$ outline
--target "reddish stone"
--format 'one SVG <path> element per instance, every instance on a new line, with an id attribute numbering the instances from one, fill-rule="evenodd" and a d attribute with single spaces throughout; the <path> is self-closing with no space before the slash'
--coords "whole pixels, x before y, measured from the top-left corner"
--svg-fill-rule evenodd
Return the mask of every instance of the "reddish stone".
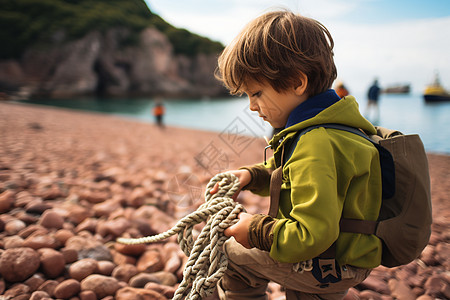
<path id="1" fill-rule="evenodd" d="M 80 195 L 80 199 L 86 200 L 87 201 L 91 203 L 100 203 L 107 200 L 110 196 L 109 193 L 105 192 L 95 191 L 84 190 Z"/>
<path id="2" fill-rule="evenodd" d="M 138 274 L 138 271 L 136 267 L 132 264 L 122 264 L 124 265 L 119 265 L 113 270 L 112 275 L 114 277 L 118 280 L 121 281 L 126 282 L 128 283 L 131 278 L 137 274 Z"/>
<path id="3" fill-rule="evenodd" d="M 46 248 L 50 248 L 55 249 L 59 247 L 60 245 L 57 241 L 53 236 L 45 235 L 40 235 L 38 236 L 30 236 L 24 240 L 24 247 L 28 247 L 37 250 L 37 249 Z"/>
<path id="4" fill-rule="evenodd" d="M 141 188 L 135 188 L 131 194 L 126 200 L 128 205 L 129 206 L 137 208 L 141 207 L 145 202 L 146 197 L 146 193 L 147 194 L 145 190 Z"/>
<path id="5" fill-rule="evenodd" d="M 6 190 L 0 194 L 0 213 L 5 213 L 9 211 L 12 206 L 14 202 L 14 198 L 15 194 L 12 190 Z"/>
<path id="6" fill-rule="evenodd" d="M 137 267 L 138 271 L 143 272 L 151 273 L 163 270 L 164 266 L 161 255 L 159 251 L 152 250 L 148 250 L 150 251 L 146 251 L 138 260 L 137 263 Z"/>
<path id="7" fill-rule="evenodd" d="M 440 243 L 436 246 L 436 260 L 443 266 L 448 270 L 450 269 L 450 244 L 448 243 L 442 243 L 444 242 Z"/>
<path id="8" fill-rule="evenodd" d="M 412 271 L 412 270 L 405 268 L 400 268 L 395 274 L 395 278 L 399 280 L 400 281 L 405 281 L 414 276 L 415 276 L 415 272 Z"/>
<path id="9" fill-rule="evenodd" d="M 40 196 L 45 200 L 52 200 L 60 198 L 63 198 L 68 195 L 65 193 L 56 186 L 52 185 L 51 188 L 44 189 L 44 190 L 39 193 L 39 197 Z"/>
<path id="10" fill-rule="evenodd" d="M 15 236 L 9 236 L 4 238 L 4 249 L 8 249 L 15 248 L 23 247 L 24 240 L 19 236 L 17 235 L 13 235 Z"/>
<path id="11" fill-rule="evenodd" d="M 439 297 L 443 288 L 445 288 L 445 283 L 446 283 L 440 275 L 434 275 L 432 276 L 426 280 L 424 287 L 426 291 L 426 294 L 430 295 L 434 297 Z"/>
<path id="12" fill-rule="evenodd" d="M 37 214 L 41 214 L 47 210 L 53 208 L 51 207 L 53 206 L 48 203 L 44 202 L 40 199 L 36 199 L 31 202 L 27 203 L 27 204 L 25 207 L 27 213 Z"/>
<path id="13" fill-rule="evenodd" d="M 103 298 L 109 296 L 114 296 L 116 292 L 120 287 L 119 283 L 116 278 L 95 274 L 94 274 L 87 277 L 81 281 L 81 290 L 85 291 L 88 290 L 94 291 L 98 298 Z"/>
<path id="14" fill-rule="evenodd" d="M 30 192 L 26 191 L 21 191 L 16 194 L 15 206 L 18 207 L 24 207 L 27 209 L 29 205 L 33 204 L 34 203 L 43 203 L 42 199 L 38 198 L 35 198 Z M 36 213 L 41 213 L 44 211 L 37 212 L 36 210 Z"/>
<path id="15" fill-rule="evenodd" d="M 130 279 L 129 284 L 131 287 L 140 288 L 144 288 L 145 285 L 150 282 L 154 282 L 159 284 L 161 283 L 159 278 L 153 274 L 147 273 L 139 273 Z"/>
<path id="16" fill-rule="evenodd" d="M 152 275 L 156 277 L 161 284 L 171 286 L 175 285 L 177 282 L 177 277 L 172 273 L 167 272 L 163 271 L 158 271 L 160 272 L 155 272 L 150 275 Z"/>
<path id="17" fill-rule="evenodd" d="M 62 246 L 63 244 L 64 246 L 68 239 L 74 236 L 74 234 L 72 231 L 65 229 L 59 229 L 54 235 L 55 238 Z"/>
<path id="18" fill-rule="evenodd" d="M 173 253 L 171 257 L 167 260 L 165 264 L 164 271 L 170 272 L 171 273 L 176 273 L 177 271 L 181 266 L 181 260 L 177 253 Z"/>
<path id="19" fill-rule="evenodd" d="M 18 248 L 8 249 L 3 252 L 0 258 L 0 273 L 7 281 L 14 282 L 22 282 L 36 272 L 39 267 L 40 263 L 39 258 L 39 254 L 34 250 L 30 248 L 22 247 Z"/>
<path id="20" fill-rule="evenodd" d="M 364 300 L 382 300 L 382 295 L 374 291 L 368 290 L 364 290 L 359 293 L 359 299 Z"/>
<path id="21" fill-rule="evenodd" d="M 29 287 L 31 292 L 37 291 L 39 287 L 43 284 L 45 280 L 41 274 L 34 274 L 34 275 L 27 279 L 24 283 L 25 284 Z"/>
<path id="22" fill-rule="evenodd" d="M 84 258 L 86 259 L 83 259 L 73 263 L 69 268 L 69 274 L 72 278 L 77 280 L 80 281 L 87 277 L 88 276 L 95 273 L 98 269 L 98 263 L 96 260 L 88 258 Z"/>
<path id="23" fill-rule="evenodd" d="M 26 223 L 18 219 L 14 219 L 16 220 L 12 220 L 6 223 L 4 227 L 5 232 L 6 232 L 10 235 L 14 235 L 18 233 L 25 228 L 26 228 Z"/>
<path id="24" fill-rule="evenodd" d="M 445 298 L 450 299 L 450 284 L 448 282 L 444 282 L 441 288 L 441 293 Z"/>
<path id="25" fill-rule="evenodd" d="M 54 211 L 50 210 L 46 210 L 41 216 L 40 221 L 39 219 L 39 224 L 46 228 L 53 228 L 60 229 L 62 228 L 64 223 L 64 219 L 61 215 Z"/>
<path id="26" fill-rule="evenodd" d="M 55 278 L 61 274 L 65 269 L 65 264 L 66 262 L 64 258 L 63 254 L 53 249 L 48 248 L 44 248 L 38 250 L 40 257 L 41 268 L 42 270 L 48 278 Z"/>
<path id="27" fill-rule="evenodd" d="M 435 246 L 429 245 L 428 244 L 422 252 L 420 258 L 425 264 L 429 266 L 433 266 L 436 265 L 437 262 L 435 258 Z"/>
<path id="28" fill-rule="evenodd" d="M 412 291 L 406 284 L 395 279 L 391 279 L 388 284 L 391 291 L 391 295 L 395 298 L 399 300 L 415 300 L 416 298 L 415 294 Z"/>
<path id="29" fill-rule="evenodd" d="M 93 218 L 87 218 L 76 227 L 75 232 L 80 233 L 78 232 L 84 231 L 88 231 L 92 233 L 95 233 L 98 222 L 98 220 Z"/>
<path id="30" fill-rule="evenodd" d="M 16 297 L 23 295 L 28 295 L 28 298 L 25 299 L 29 299 L 31 293 L 29 287 L 24 284 L 20 283 L 17 283 L 12 286 L 7 290 L 5 291 L 4 296 L 7 299 L 13 298 L 16 299 Z"/>
<path id="31" fill-rule="evenodd" d="M 24 239 L 34 235 L 44 235 L 48 234 L 49 230 L 45 228 L 40 225 L 36 224 L 34 224 L 27 226 L 27 227 L 19 232 L 18 235 Z"/>
<path id="32" fill-rule="evenodd" d="M 441 240 L 442 242 L 442 238 L 441 234 L 436 232 L 432 231 L 430 237 L 429 242 L 428 244 L 436 246 L 434 245 L 437 245 Z"/>
<path id="33" fill-rule="evenodd" d="M 89 249 L 94 248 L 99 246 L 103 246 L 103 244 L 99 241 L 98 240 L 93 238 L 90 234 L 88 235 L 84 235 L 85 232 L 82 232 L 72 237 L 67 240 L 66 244 L 66 248 L 70 249 L 74 249 L 80 252 L 81 251 L 85 249 Z"/>
<path id="34" fill-rule="evenodd" d="M 97 296 L 96 295 L 93 291 L 87 290 L 88 291 L 83 291 L 79 293 L 79 296 L 80 300 L 97 300 Z"/>
<path id="35" fill-rule="evenodd" d="M 155 291 L 163 295 L 169 299 L 171 299 L 173 298 L 176 291 L 176 287 L 160 284 L 154 282 L 150 282 L 146 284 L 144 288 L 146 289 Z M 359 299 L 357 298 L 347 298 L 347 300 L 352 299 Z"/>
<path id="36" fill-rule="evenodd" d="M 371 275 L 365 279 L 360 285 L 361 289 L 366 289 L 375 291 L 381 294 L 389 295 L 390 291 L 387 283 L 381 279 L 378 278 L 374 276 Z"/>
<path id="37" fill-rule="evenodd" d="M 122 217 L 123 218 L 119 218 L 102 222 L 98 222 L 96 229 L 96 232 L 102 236 L 111 236 L 115 238 L 121 236 L 131 225 L 129 221 Z"/>
<path id="38" fill-rule="evenodd" d="M 71 206 L 67 208 L 70 212 L 71 213 L 67 216 L 67 220 L 77 225 L 81 223 L 86 219 L 92 216 L 93 212 L 84 207 L 77 205 L 71 205 Z"/>
<path id="39" fill-rule="evenodd" d="M 54 295 L 56 298 L 67 299 L 76 295 L 80 292 L 81 288 L 80 282 L 74 279 L 69 279 L 64 281 L 57 285 L 54 291 Z"/>
<path id="40" fill-rule="evenodd" d="M 99 274 L 107 276 L 109 276 L 113 273 L 112 272 L 116 266 L 113 262 L 104 260 L 102 261 L 98 261 L 98 270 Z"/>
<path id="41" fill-rule="evenodd" d="M 166 300 L 167 298 L 155 291 L 151 290 L 128 287 L 126 287 L 118 290 L 116 294 L 116 300 L 142 299 L 161 300 Z"/>
<path id="42" fill-rule="evenodd" d="M 425 292 L 425 290 L 421 287 L 414 287 L 413 286 L 412 291 L 416 297 L 417 297 L 424 294 Z"/>
<path id="43" fill-rule="evenodd" d="M 359 291 L 354 288 L 350 288 L 347 293 L 342 300 L 360 300 L 359 293 Z"/>
<path id="44" fill-rule="evenodd" d="M 23 211 L 21 211 L 16 214 L 16 216 L 17 218 L 27 224 L 35 224 L 39 219 L 39 218 L 33 215 L 27 213 Z"/>
<path id="45" fill-rule="evenodd" d="M 54 296 L 54 291 L 56 287 L 59 283 L 58 281 L 52 280 L 46 280 L 37 290 L 44 291 L 52 297 Z"/>
<path id="46" fill-rule="evenodd" d="M 76 249 L 68 248 L 62 248 L 60 251 L 62 254 L 65 260 L 66 264 L 69 264 L 74 262 L 78 260 L 78 252 Z"/>
<path id="47" fill-rule="evenodd" d="M 107 201 L 100 203 L 94 205 L 92 209 L 93 209 L 94 215 L 97 217 L 107 217 L 113 212 L 121 208 L 121 203 L 115 200 L 107 200 Z"/>
<path id="48" fill-rule="evenodd" d="M 150 226 L 152 231 L 159 233 L 164 232 L 170 229 L 175 220 L 170 216 L 154 206 L 143 206 L 135 210 L 131 219 L 135 220 L 140 219 L 145 220 Z"/>
<path id="49" fill-rule="evenodd" d="M 436 299 L 428 295 L 423 295 L 419 296 L 416 300 L 433 300 Z"/>
<path id="50" fill-rule="evenodd" d="M 144 244 L 140 244 L 128 245 L 116 242 L 114 245 L 114 249 L 119 252 L 126 255 L 137 256 L 138 256 L 145 252 L 146 248 L 146 245 Z"/>
<path id="51" fill-rule="evenodd" d="M 118 252 L 114 250 L 112 250 L 111 253 L 113 257 L 113 261 L 118 265 L 122 265 L 129 264 L 135 265 L 137 260 L 137 259 L 131 256 L 125 255 Z"/>
<path id="52" fill-rule="evenodd" d="M 51 298 L 46 292 L 42 291 L 36 291 L 32 293 L 30 299 L 28 300 L 44 300 L 51 299 Z"/>

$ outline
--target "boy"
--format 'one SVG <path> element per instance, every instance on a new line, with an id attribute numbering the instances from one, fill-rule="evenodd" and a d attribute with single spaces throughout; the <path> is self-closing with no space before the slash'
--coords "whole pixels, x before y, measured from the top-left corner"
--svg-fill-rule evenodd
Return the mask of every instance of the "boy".
<path id="1" fill-rule="evenodd" d="M 381 203 L 381 174 L 378 151 L 370 142 L 355 134 L 335 129 L 319 127 L 303 135 L 295 145 L 288 146 L 294 150 L 282 167 L 282 183 L 278 210 L 276 216 L 240 214 L 238 223 L 226 229 L 225 234 L 232 237 L 223 246 L 229 261 L 228 269 L 218 285 L 220 299 L 267 299 L 266 290 L 269 280 L 285 286 L 287 299 L 341 299 L 349 288 L 363 281 L 369 274 L 371 269 L 380 264 L 382 244 L 377 236 L 339 232 L 340 217 L 365 220 L 376 220 Z M 317 21 L 286 11 L 278 11 L 264 14 L 248 24 L 230 45 L 225 48 L 219 59 L 217 76 L 233 94 L 247 94 L 250 101 L 250 110 L 258 112 L 261 117 L 275 128 L 285 128 L 269 142 L 275 154 L 268 162 L 231 171 L 238 177 L 243 188 L 262 195 L 268 196 L 272 171 L 281 165 L 283 149 L 293 142 L 295 133 L 308 126 L 327 123 L 335 123 L 360 128 L 369 133 L 375 134 L 375 129 L 359 112 L 355 97 L 349 96 L 341 99 L 330 88 L 337 74 L 333 58 L 333 40 L 327 29 Z"/>

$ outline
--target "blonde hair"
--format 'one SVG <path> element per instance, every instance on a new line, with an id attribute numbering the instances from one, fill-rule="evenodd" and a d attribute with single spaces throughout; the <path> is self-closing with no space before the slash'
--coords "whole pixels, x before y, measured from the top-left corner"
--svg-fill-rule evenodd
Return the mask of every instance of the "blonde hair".
<path id="1" fill-rule="evenodd" d="M 229 89 L 231 94 L 242 94 L 242 89 L 249 80 L 261 81 L 268 83 L 278 92 L 285 91 L 289 88 L 299 86 L 299 75 L 304 74 L 308 77 L 308 84 L 305 92 L 310 96 L 316 95 L 330 88 L 337 75 L 336 69 L 333 58 L 333 51 L 334 43 L 331 35 L 324 25 L 313 19 L 301 16 L 288 11 L 275 11 L 266 13 L 250 22 L 243 30 L 223 51 L 218 60 L 218 67 L 214 75 Z"/>

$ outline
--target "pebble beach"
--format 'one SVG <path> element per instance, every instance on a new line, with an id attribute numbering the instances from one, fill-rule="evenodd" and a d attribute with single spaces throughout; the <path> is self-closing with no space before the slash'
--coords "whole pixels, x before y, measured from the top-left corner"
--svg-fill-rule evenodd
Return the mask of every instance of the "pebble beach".
<path id="1" fill-rule="evenodd" d="M 266 142 L 261 138 L 235 135 L 233 131 L 212 132 L 173 127 L 160 128 L 155 125 L 98 113 L 92 113 L 0 101 L 0 299 L 78 299 L 82 300 L 111 299 L 171 299 L 182 277 L 187 258 L 173 237 L 155 244 L 125 245 L 114 242 L 119 237 L 138 237 L 154 235 L 168 230 L 181 218 L 196 209 L 204 200 L 205 187 L 213 175 L 223 171 L 262 161 Z M 377 267 L 364 282 L 349 291 L 345 299 L 450 299 L 450 155 L 430 154 L 428 156 L 431 180 L 433 211 L 432 236 L 420 258 L 407 265 L 395 268 Z M 243 191 L 238 199 L 249 213 L 265 213 L 268 209 L 268 199 Z M 269 299 L 284 299 L 284 292 L 278 284 L 270 283 L 268 291 Z"/>

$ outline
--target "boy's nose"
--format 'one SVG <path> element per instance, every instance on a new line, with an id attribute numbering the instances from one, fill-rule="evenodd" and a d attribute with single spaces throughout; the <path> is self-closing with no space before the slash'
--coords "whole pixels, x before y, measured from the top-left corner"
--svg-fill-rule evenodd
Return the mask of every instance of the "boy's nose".
<path id="1" fill-rule="evenodd" d="M 249 108 L 252 111 L 258 111 L 258 106 L 255 100 L 250 99 Z"/>

